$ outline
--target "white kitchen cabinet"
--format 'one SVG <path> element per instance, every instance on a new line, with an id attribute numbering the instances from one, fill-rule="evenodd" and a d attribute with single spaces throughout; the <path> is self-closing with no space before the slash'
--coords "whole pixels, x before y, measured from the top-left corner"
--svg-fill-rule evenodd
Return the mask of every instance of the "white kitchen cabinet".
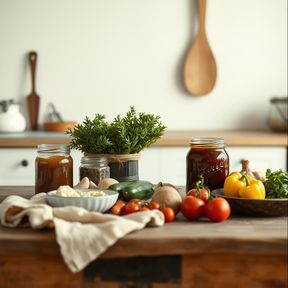
<path id="1" fill-rule="evenodd" d="M 261 171 L 265 172 L 268 167 L 273 171 L 280 169 L 287 170 L 287 151 L 286 147 L 227 147 L 226 149 L 229 155 L 230 159 L 230 171 L 237 171 L 241 170 L 241 160 L 246 159 L 244 160 L 249 160 L 250 164 L 250 168 L 254 171 Z"/>
<path id="2" fill-rule="evenodd" d="M 145 180 L 151 181 L 152 183 L 163 182 L 168 182 L 173 184 L 182 185 L 186 185 L 186 155 L 190 149 L 187 147 L 152 147 L 148 148 L 141 152 L 141 158 L 139 161 L 139 178 Z"/>
<path id="3" fill-rule="evenodd" d="M 37 155 L 37 148 L 0 148 L 0 157 L 1 161 L 0 168 L 0 185 L 35 185 L 35 158 Z M 74 160 L 73 165 L 73 172 L 74 183 L 79 183 L 79 170 L 81 155 L 81 153 L 77 151 L 72 151 L 71 154 Z"/>
<path id="4" fill-rule="evenodd" d="M 152 147 L 144 150 L 141 154 L 141 158 L 139 161 L 139 174 L 140 178 L 156 183 L 160 181 L 167 182 L 177 185 L 186 185 L 186 156 L 190 148 L 188 147 Z M 273 171 L 280 169 L 285 170 L 287 169 L 287 152 L 286 147 L 227 147 L 226 149 L 230 159 L 230 171 L 237 171 L 241 170 L 241 160 L 245 159 L 249 160 L 251 169 L 261 171 L 265 173 L 266 169 L 269 168 Z"/>
<path id="5" fill-rule="evenodd" d="M 139 161 L 139 175 L 140 179 L 147 180 L 156 183 L 160 181 L 167 182 L 177 185 L 186 185 L 186 156 L 190 148 L 188 147 L 150 147 L 141 152 L 141 158 Z M 37 154 L 36 148 L 0 148 L 0 185 L 34 185 L 35 171 L 35 158 Z M 241 170 L 241 159 L 249 159 L 252 170 L 259 170 L 265 172 L 268 167 L 273 171 L 279 169 L 286 170 L 287 152 L 286 147 L 233 147 L 226 148 L 230 158 L 230 171 Z M 78 151 L 73 150 L 71 153 L 74 161 L 74 183 L 79 182 L 79 171 L 80 161 L 82 154 Z"/>

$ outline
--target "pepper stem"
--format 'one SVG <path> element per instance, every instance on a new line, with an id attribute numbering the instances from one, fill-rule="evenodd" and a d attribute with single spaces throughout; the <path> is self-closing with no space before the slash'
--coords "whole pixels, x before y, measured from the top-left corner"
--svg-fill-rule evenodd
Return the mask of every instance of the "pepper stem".
<path id="1" fill-rule="evenodd" d="M 248 185 L 249 187 L 250 183 L 247 175 L 242 175 L 242 177 L 240 179 L 241 182 L 244 178 L 245 179 L 245 183 L 247 187 Z"/>

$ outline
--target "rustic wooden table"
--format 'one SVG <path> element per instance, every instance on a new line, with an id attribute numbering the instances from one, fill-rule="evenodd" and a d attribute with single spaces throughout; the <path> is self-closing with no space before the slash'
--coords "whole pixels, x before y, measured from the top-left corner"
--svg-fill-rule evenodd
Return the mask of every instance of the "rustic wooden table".
<path id="1" fill-rule="evenodd" d="M 56 242 L 53 230 L 15 229 L 0 227 L 0 287 L 70 287 L 168 287 L 222 287 L 287 287 L 287 217 L 273 218 L 262 218 L 232 217 L 223 223 L 212 223 L 204 219 L 197 222 L 188 222 L 179 213 L 176 221 L 159 228 L 147 228 L 124 237 L 80 273 L 72 274 L 65 265 Z M 7 195 L 16 194 L 29 198 L 33 193 L 33 187 L 2 187 L 0 189 L 0 203 Z"/>

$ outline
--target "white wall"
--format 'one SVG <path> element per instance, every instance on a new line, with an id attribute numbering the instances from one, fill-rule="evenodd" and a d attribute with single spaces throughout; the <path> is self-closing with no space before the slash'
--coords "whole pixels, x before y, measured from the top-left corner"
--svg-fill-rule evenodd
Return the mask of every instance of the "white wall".
<path id="1" fill-rule="evenodd" d="M 41 98 L 41 123 L 46 111 L 48 102 L 53 102 L 66 120 L 75 120 L 82 121 L 85 115 L 92 117 L 96 112 L 106 114 L 110 120 L 117 114 L 126 112 L 131 104 L 138 110 L 160 115 L 164 123 L 171 129 L 205 129 L 266 128 L 265 118 L 268 112 L 269 98 L 275 95 L 287 95 L 287 0 L 207 0 L 207 30 L 209 41 L 214 52 L 218 68 L 218 78 L 214 90 L 208 95 L 201 97 L 193 97 L 186 93 L 181 82 L 181 74 L 184 56 L 191 43 L 196 30 L 196 5 L 194 0 L 46 0 L 0 0 L 0 100 L 12 98 L 24 103 L 24 97 L 30 93 L 30 73 L 26 56 L 28 51 L 35 50 L 39 53 L 37 84 L 37 90 Z"/>

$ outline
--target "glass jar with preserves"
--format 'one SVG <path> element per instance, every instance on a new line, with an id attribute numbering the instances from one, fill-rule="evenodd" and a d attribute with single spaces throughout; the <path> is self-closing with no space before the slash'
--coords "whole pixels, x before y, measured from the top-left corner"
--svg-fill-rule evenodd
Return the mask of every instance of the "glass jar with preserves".
<path id="1" fill-rule="evenodd" d="M 229 157 L 225 149 L 224 139 L 220 138 L 192 138 L 191 143 L 190 141 L 191 148 L 187 155 L 186 162 L 187 173 L 186 174 L 187 178 L 186 185 L 186 192 L 193 188 L 197 180 L 202 176 L 204 179 L 204 185 L 208 186 L 210 190 L 219 188 L 223 188 L 225 179 L 229 173 Z"/>
<path id="2" fill-rule="evenodd" d="M 90 181 L 92 181 L 97 185 L 98 185 L 100 181 L 106 178 L 110 178 L 110 169 L 108 165 L 108 161 L 107 158 L 102 155 L 93 154 L 89 155 L 90 154 L 86 154 L 85 156 L 81 158 L 81 164 L 79 170 L 80 178 L 80 182 L 83 177 L 88 177 Z"/>
<path id="3" fill-rule="evenodd" d="M 54 144 L 41 144 L 43 145 L 38 145 L 37 150 L 38 154 L 35 161 L 35 193 L 46 192 L 58 189 L 59 186 L 64 185 L 68 185 L 73 187 L 73 160 L 70 154 L 70 149 L 68 145 Z"/>

